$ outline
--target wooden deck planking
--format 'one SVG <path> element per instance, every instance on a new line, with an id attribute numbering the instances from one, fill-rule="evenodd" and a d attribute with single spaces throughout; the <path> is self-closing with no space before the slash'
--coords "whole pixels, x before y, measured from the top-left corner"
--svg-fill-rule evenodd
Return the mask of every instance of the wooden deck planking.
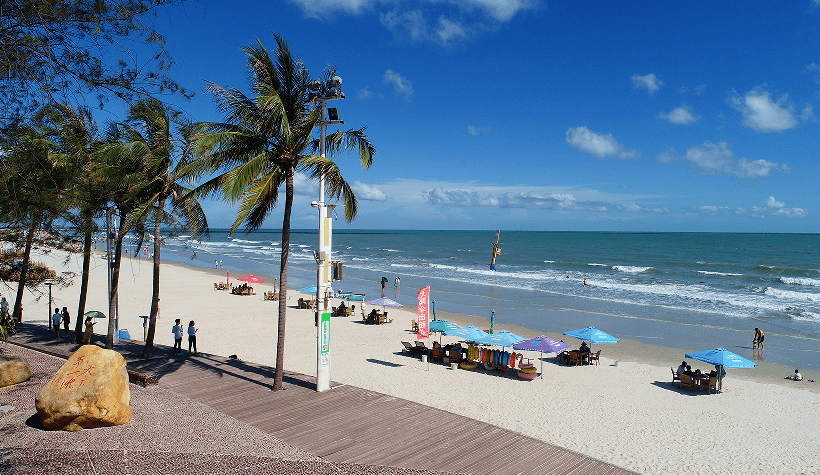
<path id="1" fill-rule="evenodd" d="M 321 393 L 312 390 L 314 377 L 285 372 L 285 391 L 271 392 L 273 369 L 213 355 L 176 359 L 169 348 L 157 346 L 153 360 L 138 360 L 141 344 L 125 341 L 118 348 L 131 366 L 150 371 L 160 367 L 160 386 L 174 393 L 190 398 L 269 433 L 290 444 L 311 452 L 330 462 L 369 464 L 476 474 L 494 473 L 503 474 L 534 473 L 621 475 L 633 472 L 498 427 L 441 410 L 356 387 L 336 384 L 332 390 Z M 60 349 L 48 335 L 40 338 L 51 352 Z M 27 346 L 37 346 L 37 339 L 22 337 Z"/>

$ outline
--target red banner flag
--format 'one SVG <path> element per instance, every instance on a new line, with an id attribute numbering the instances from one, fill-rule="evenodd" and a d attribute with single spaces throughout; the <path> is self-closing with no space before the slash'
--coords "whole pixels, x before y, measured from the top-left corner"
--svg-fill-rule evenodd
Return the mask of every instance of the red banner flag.
<path id="1" fill-rule="evenodd" d="M 429 295 L 430 287 L 428 286 L 419 290 L 418 294 L 417 319 L 418 331 L 417 340 L 424 339 L 429 337 L 429 322 L 428 318 L 429 300 Z"/>

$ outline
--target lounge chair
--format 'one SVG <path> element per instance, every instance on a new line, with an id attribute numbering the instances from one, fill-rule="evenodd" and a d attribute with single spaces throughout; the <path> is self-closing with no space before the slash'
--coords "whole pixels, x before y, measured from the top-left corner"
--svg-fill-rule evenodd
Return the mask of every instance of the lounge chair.
<path id="1" fill-rule="evenodd" d="M 582 364 L 582 355 L 578 353 L 573 351 L 568 353 L 569 359 L 569 364 L 573 366 L 573 364 L 577 366 Z"/>
<path id="2" fill-rule="evenodd" d="M 444 356 L 440 348 L 436 346 L 432 348 L 431 355 L 431 360 L 435 360 L 438 359 L 439 361 L 443 361 L 443 356 Z"/>
<path id="3" fill-rule="evenodd" d="M 401 342 L 405 349 L 409 352 L 411 356 L 419 356 L 423 353 L 425 349 L 423 347 L 415 346 L 408 342 L 403 341 Z"/>
<path id="4" fill-rule="evenodd" d="M 599 365 L 600 360 L 600 356 L 601 350 L 599 350 L 594 354 L 590 354 L 588 358 L 588 361 L 590 365 L 591 365 L 594 360 L 596 365 Z"/>
<path id="5" fill-rule="evenodd" d="M 693 390 L 694 388 L 694 383 L 690 375 L 685 374 L 681 374 L 680 377 L 680 383 L 681 389 Z"/>
<path id="6" fill-rule="evenodd" d="M 715 393 L 717 393 L 718 377 L 716 376 L 712 376 L 707 380 L 709 381 L 704 381 L 703 386 L 709 394 L 711 394 L 713 389 L 715 390 Z"/>
<path id="7" fill-rule="evenodd" d="M 672 374 L 672 382 L 673 386 L 675 381 L 676 381 L 680 382 L 681 380 L 680 375 L 677 374 L 674 368 L 670 367 Z"/>
<path id="8" fill-rule="evenodd" d="M 418 332 L 418 326 L 417 321 L 413 319 L 412 321 L 411 319 L 411 332 Z"/>

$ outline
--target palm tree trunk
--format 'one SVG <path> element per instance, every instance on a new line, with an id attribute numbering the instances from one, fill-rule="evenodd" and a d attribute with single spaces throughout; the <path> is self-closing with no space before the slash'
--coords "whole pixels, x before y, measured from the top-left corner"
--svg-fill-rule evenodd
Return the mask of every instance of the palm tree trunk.
<path id="1" fill-rule="evenodd" d="M 116 241 L 113 268 L 111 282 L 111 296 L 109 306 L 109 319 L 108 330 L 105 349 L 113 349 L 113 344 L 114 334 L 116 330 L 115 318 L 118 305 L 118 281 L 121 263 L 122 244 L 124 237 L 120 229 L 117 233 L 117 237 Z M 126 221 L 127 214 L 125 210 L 120 209 L 120 225 Z"/>
<path id="2" fill-rule="evenodd" d="M 14 321 L 21 321 L 22 317 L 22 300 L 28 274 L 31 250 L 33 245 L 33 240 L 40 223 L 40 213 L 36 213 L 36 215 L 32 217 L 32 221 L 29 227 L 28 234 L 26 238 L 26 246 L 20 271 L 18 286 L 13 315 Z M 50 323 L 51 318 L 50 314 L 48 318 Z"/>
<path id="3" fill-rule="evenodd" d="M 81 285 L 78 305 L 78 309 L 76 317 L 74 338 L 73 342 L 77 344 L 82 344 L 84 314 L 87 297 L 90 268 L 90 263 L 92 240 L 92 215 L 93 211 L 90 210 L 85 213 L 84 228 L 83 266 L 82 270 Z"/>
<path id="4" fill-rule="evenodd" d="M 165 205 L 165 197 L 159 201 L 154 227 L 154 243 L 153 266 L 153 284 L 151 310 L 148 330 L 144 349 L 141 358 L 144 359 L 150 358 L 153 347 L 157 318 L 159 309 L 160 273 L 160 227 L 162 216 L 162 211 Z"/>
<path id="5" fill-rule="evenodd" d="M 290 227 L 291 214 L 294 190 L 293 185 L 293 174 L 291 171 L 286 178 L 286 198 L 284 212 L 282 232 L 282 247 L 280 261 L 280 289 L 279 310 L 278 335 L 275 375 L 273 388 L 274 392 L 283 388 L 283 372 L 285 340 L 285 329 L 287 305 L 287 275 L 289 251 Z"/>

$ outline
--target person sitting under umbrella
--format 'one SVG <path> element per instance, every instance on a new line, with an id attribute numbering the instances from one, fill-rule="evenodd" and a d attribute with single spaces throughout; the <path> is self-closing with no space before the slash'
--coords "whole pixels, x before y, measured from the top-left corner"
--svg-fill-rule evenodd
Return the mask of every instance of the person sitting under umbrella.
<path id="1" fill-rule="evenodd" d="M 579 349 L 580 352 L 585 353 L 589 353 L 590 351 L 589 347 L 588 346 L 585 341 L 582 341 L 582 343 Z"/>

